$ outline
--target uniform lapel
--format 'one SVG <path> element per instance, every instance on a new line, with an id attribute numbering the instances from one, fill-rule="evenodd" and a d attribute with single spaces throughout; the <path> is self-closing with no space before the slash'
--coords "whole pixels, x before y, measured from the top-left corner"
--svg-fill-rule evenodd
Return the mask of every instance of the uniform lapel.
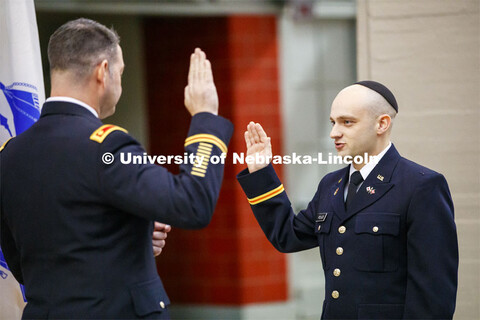
<path id="1" fill-rule="evenodd" d="M 336 182 L 333 186 L 331 190 L 331 194 L 332 204 L 335 214 L 342 219 L 346 216 L 344 200 L 344 193 L 346 182 L 348 181 L 349 165 L 342 171 L 344 171 L 340 178 Z"/>
<path id="2" fill-rule="evenodd" d="M 347 220 L 348 219 L 363 209 L 375 202 L 388 192 L 394 185 L 391 181 L 391 178 L 393 171 L 397 164 L 400 157 L 398 152 L 393 145 L 386 153 L 368 176 L 361 186 L 346 213 L 343 220 Z"/>

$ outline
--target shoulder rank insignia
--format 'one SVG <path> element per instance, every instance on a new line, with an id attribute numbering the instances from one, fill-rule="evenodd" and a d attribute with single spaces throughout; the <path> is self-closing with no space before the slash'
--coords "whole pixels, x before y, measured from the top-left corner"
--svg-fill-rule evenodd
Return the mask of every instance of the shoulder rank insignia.
<path id="1" fill-rule="evenodd" d="M 7 143 L 11 141 L 13 138 L 14 137 L 9 138 L 7 141 L 6 140 L 0 148 L 0 152 L 6 147 Z"/>
<path id="2" fill-rule="evenodd" d="M 93 132 L 91 136 L 90 135 L 90 139 L 99 143 L 102 143 L 107 136 L 114 131 L 121 131 L 127 133 L 128 133 L 128 131 L 118 126 L 112 125 L 108 125 L 108 124 L 102 126 Z"/>

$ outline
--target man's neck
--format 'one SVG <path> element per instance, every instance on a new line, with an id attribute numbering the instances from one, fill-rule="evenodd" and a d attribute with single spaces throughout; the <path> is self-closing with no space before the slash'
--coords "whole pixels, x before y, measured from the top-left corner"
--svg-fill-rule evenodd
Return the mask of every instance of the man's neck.
<path id="1" fill-rule="evenodd" d="M 99 116 L 100 114 L 99 102 L 97 98 L 96 100 L 95 90 L 89 81 L 79 81 L 73 78 L 69 73 L 65 72 L 58 72 L 54 75 L 52 75 L 52 87 L 50 97 L 69 97 L 80 101 L 88 105 L 96 111 Z"/>
<path id="2" fill-rule="evenodd" d="M 364 163 L 363 162 L 358 164 L 354 162 L 352 163 L 354 169 L 359 171 L 367 165 L 367 164 L 371 166 L 370 159 L 370 157 L 374 156 L 375 158 L 375 163 L 373 167 L 372 166 L 372 170 L 378 162 L 385 154 L 391 146 L 392 144 L 393 143 L 389 140 L 381 150 L 375 154 L 374 155 L 370 154 L 368 156 L 368 162 Z"/>

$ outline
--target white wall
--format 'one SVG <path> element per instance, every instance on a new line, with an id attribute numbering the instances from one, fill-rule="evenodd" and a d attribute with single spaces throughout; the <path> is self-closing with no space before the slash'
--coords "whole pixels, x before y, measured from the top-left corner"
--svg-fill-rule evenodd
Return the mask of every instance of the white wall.
<path id="1" fill-rule="evenodd" d="M 376 0 L 363 0 L 358 2 L 358 49 L 359 75 L 379 80 L 395 90 L 399 105 L 399 112 L 393 130 L 393 140 L 402 155 L 444 174 L 449 184 L 455 208 L 455 218 L 458 232 L 460 263 L 459 270 L 459 281 L 455 319 L 480 319 L 480 120 L 480 1 L 476 0 L 410 0 L 398 1 Z M 425 233 L 431 227 L 426 224 Z"/>
<path id="2" fill-rule="evenodd" d="M 355 20 L 346 18 L 341 20 L 317 19 L 295 21 L 288 14 L 279 19 L 280 40 L 281 82 L 282 104 L 284 131 L 283 154 L 295 153 L 316 155 L 320 151 L 326 156 L 329 152 L 336 153 L 332 140 L 329 136 L 331 127 L 329 119 L 331 103 L 338 92 L 344 87 L 354 82 L 356 78 L 356 65 Z M 319 319 L 324 298 L 324 277 L 318 248 L 289 255 L 289 274 L 290 292 L 296 319 Z M 290 199 L 297 212 L 305 208 L 312 198 L 321 179 L 325 174 L 340 167 L 329 165 L 287 165 L 285 169 L 286 180 L 284 184 Z"/>

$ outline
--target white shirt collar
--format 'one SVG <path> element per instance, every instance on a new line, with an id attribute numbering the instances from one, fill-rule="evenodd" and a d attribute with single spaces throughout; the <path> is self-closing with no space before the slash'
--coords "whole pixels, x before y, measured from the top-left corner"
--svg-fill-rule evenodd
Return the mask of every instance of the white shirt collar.
<path id="1" fill-rule="evenodd" d="M 56 97 L 51 97 L 47 98 L 45 102 L 53 102 L 57 101 L 68 102 L 76 104 L 81 106 L 88 110 L 94 115 L 98 118 L 99 117 L 98 114 L 95 109 L 90 106 L 87 104 L 77 99 L 69 97 L 59 96 L 54 96 Z"/>
<path id="2" fill-rule="evenodd" d="M 363 179 L 366 180 L 366 179 L 370 173 L 390 148 L 392 144 L 393 143 L 389 142 L 388 146 L 380 153 L 376 156 L 376 161 L 371 161 L 369 162 L 360 169 L 360 173 L 361 173 Z M 350 165 L 350 167 L 349 178 L 356 170 L 353 165 Z"/>

